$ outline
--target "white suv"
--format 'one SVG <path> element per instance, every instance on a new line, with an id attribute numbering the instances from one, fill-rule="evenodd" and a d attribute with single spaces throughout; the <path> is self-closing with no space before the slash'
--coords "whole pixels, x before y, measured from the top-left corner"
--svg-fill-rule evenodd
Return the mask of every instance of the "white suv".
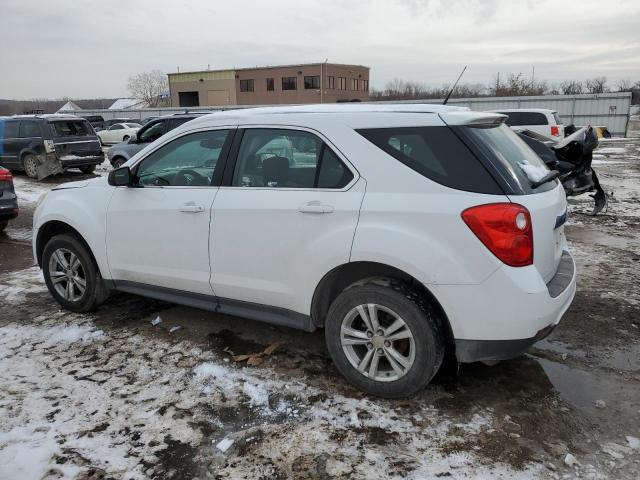
<path id="1" fill-rule="evenodd" d="M 51 293 L 60 304 L 75 312 L 87 312 L 105 300 L 112 289 L 310 331 L 324 326 L 328 349 L 338 369 L 349 381 L 366 392 L 389 397 L 407 396 L 424 387 L 436 373 L 448 348 L 460 362 L 493 361 L 515 357 L 552 330 L 571 303 L 575 292 L 575 269 L 563 232 L 567 204 L 562 187 L 531 149 L 503 124 L 505 116 L 431 105 L 357 105 L 352 104 L 252 109 L 214 113 L 189 122 L 155 141 L 106 178 L 60 185 L 40 202 L 34 217 L 33 251 Z"/>
<path id="2" fill-rule="evenodd" d="M 505 123 L 515 130 L 530 130 L 552 140 L 558 141 L 564 138 L 564 126 L 556 111 L 547 109 L 504 109 L 500 110 L 495 110 L 492 112 L 502 114 L 508 117 Z"/>

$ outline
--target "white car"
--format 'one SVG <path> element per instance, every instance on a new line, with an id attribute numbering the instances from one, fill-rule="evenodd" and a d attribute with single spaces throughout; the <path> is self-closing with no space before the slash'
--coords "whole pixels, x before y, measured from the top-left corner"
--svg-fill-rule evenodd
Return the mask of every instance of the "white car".
<path id="1" fill-rule="evenodd" d="M 141 125 L 136 123 L 118 123 L 111 126 L 107 129 L 96 132 L 98 136 L 103 144 L 113 144 L 126 141 L 136 134 L 141 127 Z"/>
<path id="2" fill-rule="evenodd" d="M 515 130 L 522 130 L 526 129 L 534 132 L 554 141 L 558 141 L 564 138 L 564 126 L 561 119 L 556 111 L 548 109 L 498 109 L 491 112 L 503 114 L 508 117 L 505 123 Z"/>
<path id="3" fill-rule="evenodd" d="M 423 388 L 438 370 L 448 348 L 460 362 L 494 361 L 516 357 L 555 328 L 575 294 L 575 267 L 564 236 L 567 203 L 563 189 L 536 154 L 503 123 L 505 116 L 434 105 L 350 105 L 259 108 L 215 113 L 191 121 L 159 138 L 106 177 L 60 185 L 40 200 L 34 215 L 33 251 L 52 295 L 62 306 L 76 312 L 88 312 L 107 299 L 110 290 L 119 290 L 223 313 L 311 331 L 324 327 L 328 349 L 339 370 L 349 381 L 366 392 L 387 397 L 407 396 Z"/>

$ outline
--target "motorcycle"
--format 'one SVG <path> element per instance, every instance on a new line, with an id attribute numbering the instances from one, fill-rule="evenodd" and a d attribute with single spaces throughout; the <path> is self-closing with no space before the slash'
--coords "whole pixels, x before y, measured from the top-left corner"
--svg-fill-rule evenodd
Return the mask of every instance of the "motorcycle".
<path id="1" fill-rule="evenodd" d="M 594 149 L 598 146 L 598 136 L 591 126 L 582 127 L 578 129 L 572 125 L 565 128 L 565 138 L 557 142 L 549 140 L 545 137 L 526 129 L 521 130 L 516 132 L 543 160 L 550 170 L 559 172 L 559 178 L 564 188 L 567 197 L 579 195 L 590 192 L 596 192 L 591 197 L 595 200 L 595 205 L 591 215 L 596 215 L 607 208 L 607 196 L 600 184 L 597 174 L 592 168 L 592 157 Z"/>

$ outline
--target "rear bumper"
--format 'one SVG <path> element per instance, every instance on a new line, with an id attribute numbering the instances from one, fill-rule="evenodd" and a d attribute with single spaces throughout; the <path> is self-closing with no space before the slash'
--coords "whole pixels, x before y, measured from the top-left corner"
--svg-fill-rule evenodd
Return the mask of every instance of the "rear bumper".
<path id="1" fill-rule="evenodd" d="M 72 158 L 66 158 L 66 160 L 63 156 L 60 160 L 61 165 L 65 168 L 81 167 L 83 166 L 98 165 L 104 162 L 104 153 L 102 153 L 98 155 L 88 156 L 75 156 Z"/>
<path id="2" fill-rule="evenodd" d="M 517 268 L 503 266 L 484 282 L 478 285 L 448 285 L 428 286 L 439 301 L 448 317 L 454 335 L 457 357 L 460 362 L 491 361 L 512 358 L 520 355 L 536 342 L 547 336 L 555 327 L 570 306 L 576 292 L 576 271 L 573 259 L 569 252 L 564 251 L 555 276 L 546 284 L 534 266 Z"/>
<path id="3" fill-rule="evenodd" d="M 0 221 L 10 220 L 18 216 L 18 208 L 17 197 L 11 192 L 5 192 L 0 198 Z"/>

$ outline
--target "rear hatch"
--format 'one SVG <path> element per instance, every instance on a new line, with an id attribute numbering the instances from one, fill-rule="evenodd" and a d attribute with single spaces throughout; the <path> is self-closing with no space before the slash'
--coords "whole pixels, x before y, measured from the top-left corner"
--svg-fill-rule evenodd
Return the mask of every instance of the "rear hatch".
<path id="1" fill-rule="evenodd" d="M 101 144 L 93 129 L 87 120 L 80 119 L 58 119 L 49 121 L 49 123 L 57 157 L 61 160 L 72 159 L 76 157 L 94 157 L 102 154 Z"/>
<path id="2" fill-rule="evenodd" d="M 499 122 L 454 127 L 455 131 L 459 132 L 465 141 L 494 174 L 511 202 L 517 203 L 527 208 L 531 216 L 533 231 L 533 263 L 546 283 L 555 275 L 565 245 L 564 232 L 567 204 L 563 188 L 558 180 L 552 180 L 535 188 L 531 186 L 550 172 L 540 157 L 508 127 Z"/>

